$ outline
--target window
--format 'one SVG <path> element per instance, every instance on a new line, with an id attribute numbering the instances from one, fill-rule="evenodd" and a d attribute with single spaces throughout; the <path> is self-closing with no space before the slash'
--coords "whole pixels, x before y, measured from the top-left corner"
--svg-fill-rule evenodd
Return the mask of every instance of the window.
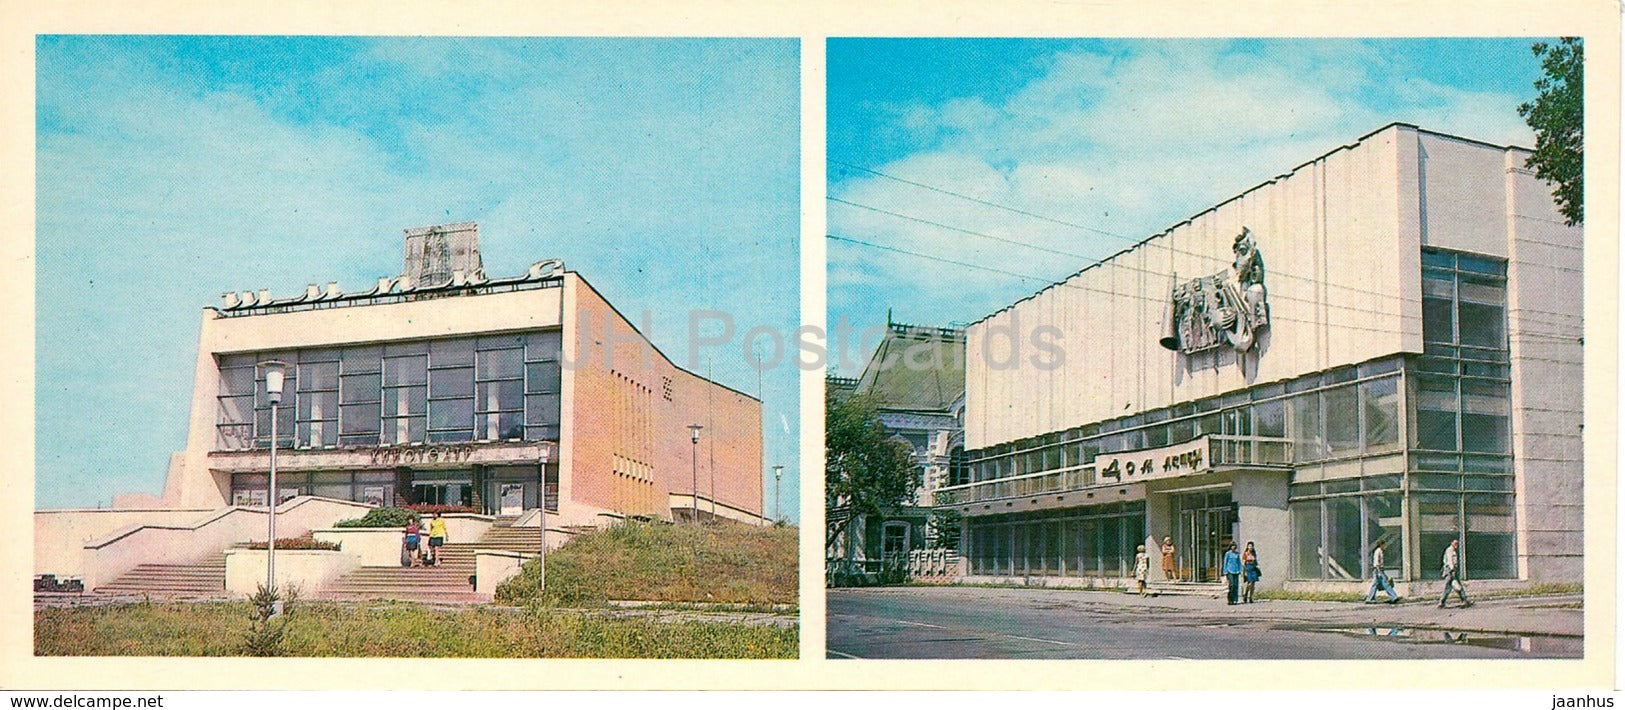
<path id="1" fill-rule="evenodd" d="M 1415 446 L 1420 449 L 1448 451 L 1457 450 L 1457 414 L 1459 410 L 1459 400 L 1456 393 L 1456 381 L 1451 377 L 1420 374 L 1414 378 L 1416 383 L 1416 409 Z"/>
<path id="2" fill-rule="evenodd" d="M 1510 410 L 1510 398 L 1507 384 L 1465 380 L 1462 382 L 1461 413 L 1462 449 L 1466 451 L 1493 453 L 1508 453 L 1510 449 L 1508 426 Z"/>
<path id="3" fill-rule="evenodd" d="M 339 385 L 337 361 L 317 362 L 301 362 L 298 367 L 297 390 L 297 429 L 296 438 L 298 446 L 317 448 L 337 446 L 338 441 L 338 393 Z"/>
<path id="4" fill-rule="evenodd" d="M 281 446 L 316 448 L 508 439 L 558 440 L 560 382 L 558 330 L 494 338 L 399 342 L 386 345 L 220 355 L 216 447 L 227 452 L 269 445 L 270 411 L 258 362 L 277 359 L 289 365 L 277 428 Z"/>
<path id="5" fill-rule="evenodd" d="M 1334 457 L 1359 452 L 1361 440 L 1359 430 L 1359 411 L 1356 388 L 1352 386 L 1343 386 L 1322 391 L 1327 448 L 1328 454 Z"/>
<path id="6" fill-rule="evenodd" d="M 559 331 L 549 331 L 530 335 L 524 347 L 524 378 L 523 415 L 524 437 L 528 440 L 559 440 L 559 431 L 562 370 L 559 359 Z"/>
<path id="7" fill-rule="evenodd" d="M 427 440 L 432 443 L 469 441 L 474 438 L 474 342 L 469 339 L 432 342 L 429 357 L 427 404 Z"/>
<path id="8" fill-rule="evenodd" d="M 524 439 L 523 417 L 525 372 L 522 347 L 508 347 L 503 349 L 481 350 L 476 353 L 476 389 L 475 394 L 476 438 L 483 440 Z"/>
<path id="9" fill-rule="evenodd" d="M 1365 447 L 1368 453 L 1379 453 L 1398 449 L 1399 412 L 1398 377 L 1388 377 L 1361 383 L 1360 390 Z"/>
<path id="10" fill-rule="evenodd" d="M 276 435 L 278 447 L 294 447 L 296 431 L 296 411 L 294 395 L 299 388 L 296 352 L 280 352 L 266 355 L 263 360 L 273 360 L 282 362 L 290 368 L 285 375 L 282 399 L 277 408 Z M 255 436 L 254 447 L 268 448 L 271 436 L 271 408 L 268 393 L 265 386 L 265 370 L 256 366 L 254 387 L 255 425 Z"/>
<path id="11" fill-rule="evenodd" d="M 1325 446 L 1321 435 L 1320 398 L 1316 391 L 1293 396 L 1289 401 L 1290 405 L 1292 436 L 1294 440 L 1294 457 L 1299 463 L 1324 459 L 1326 454 Z"/>
<path id="12" fill-rule="evenodd" d="M 386 358 L 383 363 L 382 418 L 382 444 L 422 443 L 426 438 L 427 383 L 428 377 L 428 354 L 422 353 Z"/>

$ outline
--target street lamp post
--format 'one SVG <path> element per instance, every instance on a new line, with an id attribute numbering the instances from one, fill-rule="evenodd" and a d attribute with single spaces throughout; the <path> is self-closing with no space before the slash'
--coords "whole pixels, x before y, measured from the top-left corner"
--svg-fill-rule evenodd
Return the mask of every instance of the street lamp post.
<path id="1" fill-rule="evenodd" d="M 278 413 L 286 372 L 286 364 L 274 360 L 260 363 L 260 367 L 264 370 L 266 391 L 270 407 L 269 477 L 268 504 L 267 583 L 267 589 L 275 588 L 274 559 L 276 534 L 277 480 L 276 457 L 278 440 Z"/>
<path id="2" fill-rule="evenodd" d="M 692 508 L 691 519 L 697 522 L 699 510 L 697 492 L 697 444 L 699 440 L 702 426 L 697 424 L 688 425 L 691 432 L 691 502 Z"/>
<path id="3" fill-rule="evenodd" d="M 775 506 L 774 507 L 774 523 L 780 521 L 780 482 L 784 466 L 780 465 L 773 466 L 775 484 L 774 497 Z"/>
<path id="4" fill-rule="evenodd" d="M 549 459 L 549 451 L 544 447 L 538 457 L 538 466 L 540 470 L 540 479 L 538 489 L 538 524 L 541 531 L 538 555 L 538 564 L 541 568 L 538 574 L 538 590 L 545 589 L 545 566 L 547 525 L 546 508 L 546 469 Z"/>

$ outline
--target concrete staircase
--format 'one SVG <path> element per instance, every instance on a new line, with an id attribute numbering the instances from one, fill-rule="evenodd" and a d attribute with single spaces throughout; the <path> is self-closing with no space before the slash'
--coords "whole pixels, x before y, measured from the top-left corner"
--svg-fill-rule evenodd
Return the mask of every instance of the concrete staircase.
<path id="1" fill-rule="evenodd" d="M 438 564 L 429 567 L 363 566 L 341 576 L 325 587 L 319 595 L 325 598 L 346 599 L 384 599 L 435 602 L 473 602 L 488 601 L 487 597 L 475 594 L 470 580 L 475 573 L 475 549 L 498 549 L 535 553 L 541 544 L 541 530 L 537 528 L 511 528 L 512 519 L 500 519 L 477 541 L 460 543 L 452 542 L 442 546 Z"/>
<path id="2" fill-rule="evenodd" d="M 91 590 L 96 593 L 119 594 L 140 594 L 171 597 L 191 596 L 208 597 L 225 595 L 225 554 L 217 554 L 203 560 L 188 564 L 142 564 L 106 584 Z"/>

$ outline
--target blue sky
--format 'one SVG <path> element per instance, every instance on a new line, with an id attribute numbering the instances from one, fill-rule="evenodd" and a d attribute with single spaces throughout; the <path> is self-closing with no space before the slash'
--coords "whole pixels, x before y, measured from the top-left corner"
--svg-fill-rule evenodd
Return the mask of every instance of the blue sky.
<path id="1" fill-rule="evenodd" d="M 1532 97 L 1540 69 L 1528 38 L 1496 39 L 1239 40 L 831 39 L 827 46 L 828 194 L 828 231 L 838 236 L 1032 277 L 1028 279 L 840 241 L 828 242 L 828 316 L 832 330 L 843 318 L 857 333 L 884 324 L 888 307 L 897 321 L 942 326 L 975 321 L 1088 264 L 954 230 L 965 230 L 1099 259 L 1388 123 L 1398 122 L 1500 144 L 1533 145 L 1533 136 L 1515 110 Z M 856 375 L 873 345 L 851 344 L 844 363 L 832 358 L 832 373 Z M 1047 217 L 1036 219 L 928 189 L 921 184 Z M 847 166 L 872 170 L 919 184 L 912 185 Z M 832 354 L 843 349 L 832 336 Z"/>
<path id="2" fill-rule="evenodd" d="M 738 336 L 758 324 L 789 334 L 798 323 L 799 61 L 795 40 L 338 38 L 69 36 L 37 40 L 37 505 L 46 508 L 106 504 L 117 491 L 161 491 L 169 453 L 184 448 L 200 311 L 226 291 L 264 288 L 285 296 L 333 279 L 352 291 L 399 272 L 403 228 L 455 221 L 478 221 L 486 270 L 493 276 L 516 275 L 537 259 L 562 258 L 635 322 L 648 310 L 655 325 L 649 337 L 679 365 L 687 366 L 689 310 L 719 308 L 736 320 L 735 343 L 692 365 L 742 392 L 757 393 L 757 373 L 741 352 Z M 797 518 L 797 371 L 781 366 L 763 375 L 767 464 L 786 464 L 783 494 L 786 516 Z"/>

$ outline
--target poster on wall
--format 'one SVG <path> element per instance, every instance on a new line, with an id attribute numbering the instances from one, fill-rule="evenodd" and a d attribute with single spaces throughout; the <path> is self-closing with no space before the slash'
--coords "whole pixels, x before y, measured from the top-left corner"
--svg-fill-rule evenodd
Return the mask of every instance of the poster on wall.
<path id="1" fill-rule="evenodd" d="M 363 488 L 362 495 L 363 502 L 370 506 L 379 507 L 385 505 L 385 488 L 382 486 L 372 486 Z"/>
<path id="2" fill-rule="evenodd" d="M 523 512 L 523 484 L 501 484 L 500 508 L 502 515 L 517 515 Z"/>

